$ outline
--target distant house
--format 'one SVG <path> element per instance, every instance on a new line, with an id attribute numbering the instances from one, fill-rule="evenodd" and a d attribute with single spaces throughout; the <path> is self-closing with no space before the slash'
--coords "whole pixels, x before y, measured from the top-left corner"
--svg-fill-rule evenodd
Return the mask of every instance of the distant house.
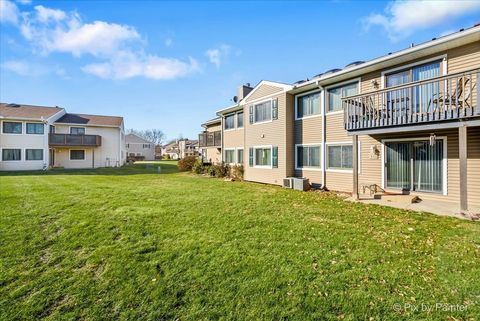
<path id="1" fill-rule="evenodd" d="M 123 117 L 79 114 L 67 113 L 64 108 L 0 103 L 0 170 L 33 170 L 46 169 L 50 167 L 79 168 L 114 167 L 123 165 L 126 159 L 124 126 Z"/>
<path id="2" fill-rule="evenodd" d="M 188 156 L 198 156 L 199 154 L 199 147 L 198 140 L 180 139 L 178 142 L 179 156 L 180 158 L 184 158 Z"/>
<path id="3" fill-rule="evenodd" d="M 171 159 L 179 159 L 180 157 L 180 151 L 178 145 L 178 141 L 173 141 L 163 146 L 161 152 L 162 156 Z"/>
<path id="4" fill-rule="evenodd" d="M 126 148 L 128 157 L 135 157 L 138 159 L 139 157 L 145 160 L 155 160 L 155 144 L 133 133 L 125 135 Z"/>

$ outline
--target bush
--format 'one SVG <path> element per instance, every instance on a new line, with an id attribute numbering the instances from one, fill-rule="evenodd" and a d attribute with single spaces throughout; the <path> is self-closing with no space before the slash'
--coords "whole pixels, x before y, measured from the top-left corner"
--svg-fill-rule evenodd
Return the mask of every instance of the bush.
<path id="1" fill-rule="evenodd" d="M 178 161 L 177 166 L 180 171 L 192 171 L 192 169 L 194 165 L 197 160 L 195 156 L 186 156 Z"/>
<path id="2" fill-rule="evenodd" d="M 198 159 L 194 164 L 192 168 L 192 172 L 196 173 L 197 174 L 201 174 L 205 173 L 206 169 L 206 168 L 203 164 L 202 160 Z"/>
<path id="3" fill-rule="evenodd" d="M 234 165 L 230 170 L 230 177 L 235 180 L 243 180 L 244 173 L 244 169 L 243 165 Z"/>
<path id="4" fill-rule="evenodd" d="M 218 178 L 228 177 L 229 175 L 230 170 L 229 166 L 222 163 L 223 164 L 213 165 L 211 166 L 213 170 L 214 176 Z"/>

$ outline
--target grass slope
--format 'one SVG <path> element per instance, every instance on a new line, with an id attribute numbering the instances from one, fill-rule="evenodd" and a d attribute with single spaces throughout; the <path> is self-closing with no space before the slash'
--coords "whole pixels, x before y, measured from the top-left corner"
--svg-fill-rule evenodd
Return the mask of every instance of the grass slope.
<path id="1" fill-rule="evenodd" d="M 329 194 L 305 193 L 252 183 L 228 182 L 176 172 L 174 162 L 161 162 L 161 174 L 154 165 L 136 165 L 130 168 L 30 173 L 3 173 L 0 179 L 0 320 L 34 320 L 44 318 L 50 320 L 123 320 L 280 319 L 385 320 L 426 319 L 475 320 L 480 314 L 480 224 L 461 220 L 343 201 Z M 456 304 L 445 311 L 437 303 Z"/>

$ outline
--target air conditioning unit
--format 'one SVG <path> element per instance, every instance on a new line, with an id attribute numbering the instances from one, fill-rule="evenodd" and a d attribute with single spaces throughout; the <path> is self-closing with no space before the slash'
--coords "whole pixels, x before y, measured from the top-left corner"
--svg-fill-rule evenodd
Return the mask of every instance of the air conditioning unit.
<path id="1" fill-rule="evenodd" d="M 292 178 L 291 177 L 289 178 L 284 178 L 283 181 L 283 185 L 281 185 L 285 188 L 291 188 L 289 189 L 293 188 Z"/>
<path id="2" fill-rule="evenodd" d="M 292 181 L 293 189 L 302 191 L 306 191 L 310 189 L 309 179 L 305 178 L 292 178 Z"/>

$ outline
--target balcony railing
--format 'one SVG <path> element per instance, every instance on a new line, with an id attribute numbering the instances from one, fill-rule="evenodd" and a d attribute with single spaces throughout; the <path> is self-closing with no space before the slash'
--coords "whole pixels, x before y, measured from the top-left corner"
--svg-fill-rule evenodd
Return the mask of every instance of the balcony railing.
<path id="1" fill-rule="evenodd" d="M 101 146 L 101 136 L 97 135 L 77 135 L 69 134 L 49 133 L 49 145 L 54 146 Z"/>
<path id="2" fill-rule="evenodd" d="M 345 130 L 353 130 L 370 129 L 380 127 L 396 126 L 459 119 L 480 116 L 480 107 L 478 103 L 479 92 L 478 81 L 480 77 L 480 68 L 468 71 L 414 82 L 368 93 L 342 98 L 344 114 Z"/>
<path id="3" fill-rule="evenodd" d="M 216 131 L 212 132 L 204 132 L 199 134 L 199 147 L 220 147 L 222 142 L 221 139 L 221 131 Z"/>

